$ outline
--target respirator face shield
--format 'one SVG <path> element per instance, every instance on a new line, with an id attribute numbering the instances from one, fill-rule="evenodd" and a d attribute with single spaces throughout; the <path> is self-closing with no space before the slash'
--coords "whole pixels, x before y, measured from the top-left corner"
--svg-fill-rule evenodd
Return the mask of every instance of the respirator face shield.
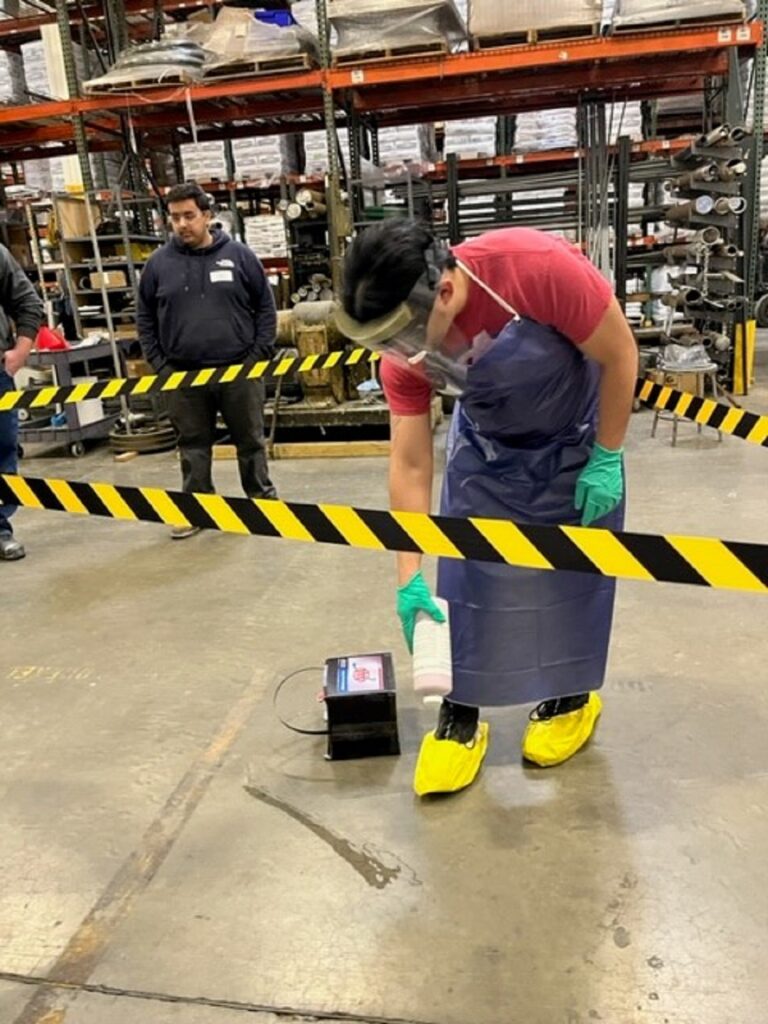
<path id="1" fill-rule="evenodd" d="M 436 292 L 425 274 L 412 290 L 406 301 L 384 316 L 364 323 L 356 320 L 338 307 L 335 314 L 336 324 L 343 335 L 362 347 L 422 372 L 437 391 L 458 395 L 465 389 L 470 348 L 452 323 L 452 317 L 435 308 Z"/>

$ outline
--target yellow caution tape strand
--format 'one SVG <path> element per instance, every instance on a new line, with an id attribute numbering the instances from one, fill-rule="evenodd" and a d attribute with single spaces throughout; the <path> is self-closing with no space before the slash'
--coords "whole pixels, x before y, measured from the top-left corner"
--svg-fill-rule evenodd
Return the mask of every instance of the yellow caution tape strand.
<path id="1" fill-rule="evenodd" d="M 323 355 L 315 354 L 303 357 L 281 356 L 249 365 L 243 364 L 192 371 L 178 371 L 165 375 L 150 375 L 134 379 L 120 378 L 82 383 L 73 386 L 11 391 L 0 396 L 0 412 L 21 408 L 40 409 L 51 405 L 76 403 L 87 399 L 141 396 L 160 392 L 167 393 L 178 389 L 230 383 L 243 379 L 271 379 L 283 377 L 291 373 L 309 373 L 341 367 L 370 364 L 380 359 L 377 354 L 359 348 L 352 350 L 337 350 Z M 768 447 L 768 416 L 760 415 L 639 378 L 636 389 L 636 398 L 644 404 L 764 447 Z"/>
<path id="2" fill-rule="evenodd" d="M 0 396 L 0 412 L 21 408 L 38 409 L 57 404 L 69 404 L 91 399 L 142 396 L 159 393 L 166 393 L 180 389 L 232 383 L 243 379 L 254 380 L 284 377 L 291 372 L 306 373 L 328 370 L 338 367 L 366 365 L 377 361 L 380 356 L 364 349 L 354 349 L 305 356 L 278 356 L 270 360 L 262 360 L 253 364 L 239 364 L 199 370 L 179 371 L 158 375 L 148 375 L 137 378 L 114 378 L 67 386 L 10 391 Z"/>
<path id="3" fill-rule="evenodd" d="M 458 559 L 482 561 L 537 569 L 582 572 L 617 578 L 684 584 L 768 594 L 768 545 L 675 535 L 656 535 L 571 526 L 549 526 L 521 524 L 499 519 L 471 518 L 466 519 L 323 504 L 318 505 L 206 494 L 189 494 L 155 488 L 5 475 L 0 475 L 0 503 L 40 509 L 175 526 L 190 525 L 219 531 L 374 550 L 401 551 Z"/>
<path id="4" fill-rule="evenodd" d="M 647 380 L 637 380 L 636 398 L 655 409 L 666 411 L 683 418 L 764 447 L 768 447 L 768 416 L 760 415 L 725 404 L 657 384 Z"/>
<path id="5" fill-rule="evenodd" d="M 178 371 L 164 375 L 150 375 L 138 378 L 117 378 L 78 384 L 73 386 L 11 391 L 0 396 L 0 412 L 21 408 L 40 409 L 51 405 L 76 403 L 89 399 L 140 396 L 161 392 L 166 393 L 179 389 L 231 383 L 243 379 L 274 379 L 293 373 L 303 374 L 341 367 L 371 364 L 379 359 L 378 354 L 359 348 L 352 350 L 336 350 L 323 355 L 315 354 L 303 357 L 279 356 L 250 365 L 242 364 L 192 371 Z M 648 380 L 638 379 L 635 396 L 641 403 L 768 448 L 768 416 L 760 415 L 654 383 Z"/>

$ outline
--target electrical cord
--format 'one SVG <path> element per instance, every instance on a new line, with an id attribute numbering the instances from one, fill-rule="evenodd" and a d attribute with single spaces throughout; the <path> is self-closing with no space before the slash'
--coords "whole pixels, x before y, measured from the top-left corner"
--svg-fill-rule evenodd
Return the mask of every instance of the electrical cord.
<path id="1" fill-rule="evenodd" d="M 315 730 L 305 729 L 294 725 L 282 717 L 277 708 L 278 702 L 278 698 L 285 684 L 297 676 L 307 672 L 322 672 L 323 668 L 313 667 L 307 667 L 297 670 L 282 678 L 277 685 L 273 693 L 273 707 L 277 718 L 283 726 L 292 731 L 301 735 L 312 736 L 321 736 L 328 735 L 329 731 L 327 728 L 322 730 Z"/>

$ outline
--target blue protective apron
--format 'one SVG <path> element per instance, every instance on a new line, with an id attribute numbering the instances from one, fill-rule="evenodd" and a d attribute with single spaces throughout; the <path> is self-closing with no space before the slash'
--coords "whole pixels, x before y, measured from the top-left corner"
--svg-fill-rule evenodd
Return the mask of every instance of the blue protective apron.
<path id="1" fill-rule="evenodd" d="M 467 386 L 455 408 L 448 444 L 440 513 L 452 516 L 483 516 L 533 524 L 580 524 L 580 516 L 573 504 L 577 477 L 587 462 L 594 443 L 600 369 L 555 330 L 524 318 L 510 321 L 486 351 L 469 368 Z M 503 705 L 532 702 L 601 688 L 604 678 L 615 597 L 615 580 L 585 573 L 525 569 L 489 563 L 441 559 L 438 568 L 438 594 L 450 601 L 454 680 L 453 701 L 475 705 Z M 623 527 L 623 504 L 598 524 L 615 530 Z"/>

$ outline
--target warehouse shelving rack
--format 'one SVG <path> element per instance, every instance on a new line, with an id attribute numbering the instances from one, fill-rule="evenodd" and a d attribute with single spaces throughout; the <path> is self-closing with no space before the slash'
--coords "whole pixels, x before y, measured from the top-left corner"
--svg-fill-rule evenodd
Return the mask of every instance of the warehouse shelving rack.
<path id="1" fill-rule="evenodd" d="M 764 0 L 760 0 L 761 18 L 745 24 L 689 24 L 672 29 L 573 39 L 566 38 L 455 54 L 430 54 L 333 67 L 329 46 L 327 0 L 317 0 L 321 60 L 318 68 L 193 86 L 147 88 L 139 95 L 88 96 L 0 109 L 0 158 L 18 160 L 75 153 L 86 163 L 87 154 L 126 146 L 126 124 L 142 151 L 188 142 L 310 130 L 324 127 L 328 137 L 328 240 L 334 277 L 338 279 L 347 221 L 340 199 L 342 172 L 338 159 L 337 130 L 346 126 L 356 140 L 362 131 L 370 132 L 375 155 L 379 127 L 488 115 L 501 116 L 539 109 L 654 99 L 669 95 L 712 92 L 712 84 L 728 80 L 740 58 L 756 56 L 755 157 L 763 153 L 762 90 L 765 78 Z M 498 157 L 493 161 L 452 161 L 432 172 L 436 182 L 443 173 L 451 188 L 460 179 L 502 174 L 508 178 L 538 168 L 578 167 L 583 154 L 565 152 Z M 623 149 L 617 156 L 618 173 L 628 179 L 627 167 L 675 149 L 676 140 L 658 140 Z M 138 17 L 158 11 L 153 0 L 126 0 L 123 31 L 134 34 Z M 352 145 L 349 181 L 360 179 L 360 146 Z M 63 0 L 57 2 L 59 24 L 78 21 Z M 157 0 L 165 13 L 181 8 L 179 0 Z M 0 40 L 11 37 L 20 27 L 0 24 Z M 747 245 L 748 275 L 751 279 L 756 244 Z M 103 19 L 108 27 L 114 0 L 103 0 Z M 753 205 L 758 202 L 759 177 L 749 182 Z M 751 243 L 758 223 L 754 216 L 745 240 Z M 193 111 L 196 132 L 189 120 Z"/>

